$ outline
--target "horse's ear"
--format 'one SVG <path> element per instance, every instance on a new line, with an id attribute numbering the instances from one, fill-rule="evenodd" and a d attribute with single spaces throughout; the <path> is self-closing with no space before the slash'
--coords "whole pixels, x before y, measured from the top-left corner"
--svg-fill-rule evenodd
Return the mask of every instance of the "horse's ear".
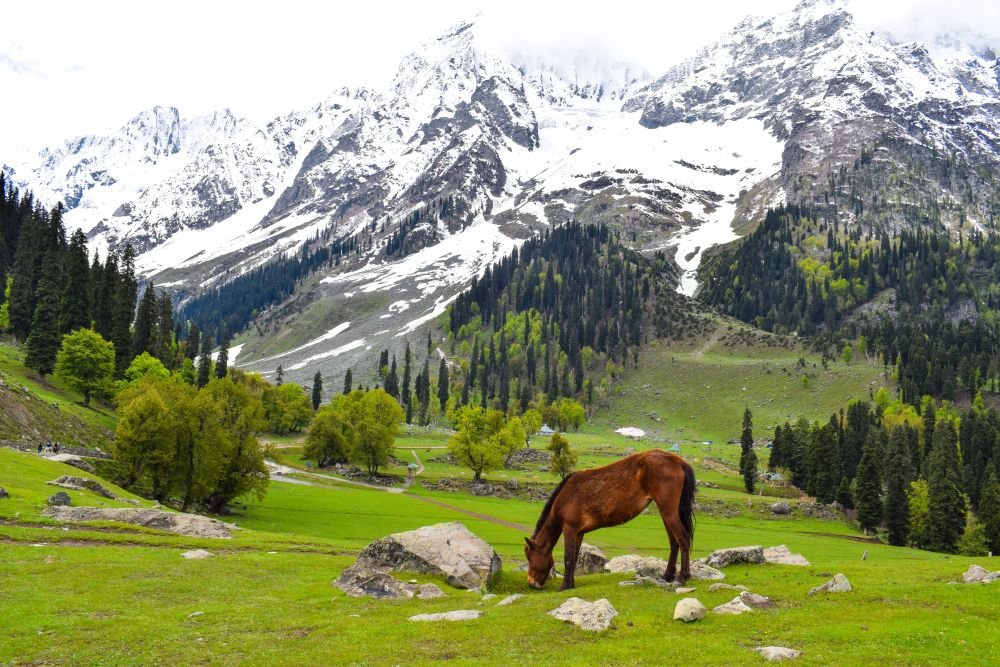
<path id="1" fill-rule="evenodd" d="M 525 537 L 524 539 L 528 547 L 533 548 L 534 548 L 534 545 L 531 539 L 532 538 Z"/>

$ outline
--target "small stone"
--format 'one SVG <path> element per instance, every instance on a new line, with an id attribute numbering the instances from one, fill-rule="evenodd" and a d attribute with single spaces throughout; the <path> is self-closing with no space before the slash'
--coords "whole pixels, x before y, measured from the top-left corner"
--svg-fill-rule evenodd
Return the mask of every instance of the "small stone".
<path id="1" fill-rule="evenodd" d="M 9 497 L 9 494 L 5 488 L 1 487 L 0 488 L 0 499 L 7 498 Z"/>
<path id="2" fill-rule="evenodd" d="M 778 515 L 786 515 L 790 514 L 792 510 L 791 506 L 786 502 L 782 501 L 771 504 L 769 509 L 773 514 Z"/>
<path id="3" fill-rule="evenodd" d="M 210 558 L 216 555 L 204 549 L 196 549 L 198 550 L 193 550 L 182 553 L 181 556 L 186 559 L 193 560 L 205 559 Z"/>
<path id="4" fill-rule="evenodd" d="M 731 565 L 742 564 L 762 564 L 765 562 L 763 550 L 762 546 L 745 546 L 717 550 L 704 560 L 705 564 L 714 568 L 724 568 Z"/>
<path id="5" fill-rule="evenodd" d="M 739 598 L 744 604 L 751 608 L 759 609 L 760 608 L 771 608 L 775 606 L 775 604 L 769 597 L 760 595 L 747 591 L 740 592 Z"/>
<path id="6" fill-rule="evenodd" d="M 674 592 L 677 594 L 688 594 L 696 591 L 697 589 L 694 587 L 677 587 Z"/>
<path id="7" fill-rule="evenodd" d="M 436 585 L 432 583 L 427 583 L 419 586 L 417 596 L 418 599 L 433 599 L 446 597 L 446 594 Z"/>
<path id="8" fill-rule="evenodd" d="M 496 606 L 508 606 L 521 599 L 524 596 L 521 594 L 513 594 L 506 597 L 502 600 L 498 602 Z"/>
<path id="9" fill-rule="evenodd" d="M 716 568 L 700 562 L 694 562 L 690 564 L 690 580 L 721 580 L 726 578 L 725 574 Z"/>
<path id="10" fill-rule="evenodd" d="M 789 549 L 784 545 L 777 546 L 768 548 L 763 551 L 764 558 L 767 563 L 775 564 L 801 566 L 809 566 L 811 563 L 800 554 L 791 553 Z"/>
<path id="11" fill-rule="evenodd" d="M 731 600 L 731 601 L 713 608 L 713 613 L 725 615 L 737 615 L 753 611 L 753 609 L 745 604 L 739 596 Z"/>
<path id="12" fill-rule="evenodd" d="M 708 588 L 709 592 L 716 592 L 722 590 L 733 590 L 748 591 L 747 587 L 742 585 L 734 585 L 723 583 L 715 583 Z"/>
<path id="13" fill-rule="evenodd" d="M 691 622 L 703 619 L 706 614 L 706 608 L 697 598 L 683 598 L 676 603 L 673 615 L 673 620 L 680 620 L 686 622 Z"/>
<path id="14" fill-rule="evenodd" d="M 801 652 L 787 647 L 769 646 L 754 648 L 753 650 L 762 656 L 766 661 L 780 661 L 793 659 L 800 656 Z"/>
<path id="15" fill-rule="evenodd" d="M 412 579 L 408 580 L 409 585 L 410 584 L 417 584 L 418 582 L 419 581 L 415 579 Z"/>
<path id="16" fill-rule="evenodd" d="M 607 599 L 601 599 L 591 602 L 572 596 L 559 607 L 547 613 L 555 618 L 572 623 L 584 630 L 597 632 L 606 630 L 618 613 Z"/>
<path id="17" fill-rule="evenodd" d="M 426 614 L 421 614 L 409 617 L 409 621 L 422 622 L 451 621 L 473 620 L 480 617 L 482 612 L 478 610 L 456 610 L 442 613 Z"/>
<path id="18" fill-rule="evenodd" d="M 60 491 L 49 497 L 47 501 L 48 505 L 55 506 L 67 506 L 71 505 L 71 498 L 65 491 Z"/>
<path id="19" fill-rule="evenodd" d="M 481 599 L 482 602 L 487 602 L 496 598 L 497 596 L 498 595 L 492 593 L 488 593 L 484 595 L 483 595 Z"/>
<path id="20" fill-rule="evenodd" d="M 668 589 L 676 588 L 677 586 L 676 582 L 667 582 L 663 579 L 658 577 L 652 577 L 640 575 L 636 575 L 633 579 L 620 582 L 618 586 L 637 586 L 648 585 Z"/>
<path id="21" fill-rule="evenodd" d="M 187 615 L 187 618 L 192 618 L 201 616 L 205 615 L 203 611 L 197 611 L 191 613 Z"/>
<path id="22" fill-rule="evenodd" d="M 811 589 L 808 594 L 811 596 L 815 594 L 828 592 L 832 593 L 849 592 L 853 589 L 845 575 L 838 573 L 829 581 L 820 586 Z"/>

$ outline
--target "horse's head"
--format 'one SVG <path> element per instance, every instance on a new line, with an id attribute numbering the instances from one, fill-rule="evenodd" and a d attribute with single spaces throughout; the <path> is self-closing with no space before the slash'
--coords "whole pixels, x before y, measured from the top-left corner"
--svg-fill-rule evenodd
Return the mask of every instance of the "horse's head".
<path id="1" fill-rule="evenodd" d="M 528 562 L 528 584 L 533 588 L 542 589 L 554 565 L 554 561 L 551 550 L 542 549 L 537 547 L 531 539 L 526 537 L 525 555 Z"/>

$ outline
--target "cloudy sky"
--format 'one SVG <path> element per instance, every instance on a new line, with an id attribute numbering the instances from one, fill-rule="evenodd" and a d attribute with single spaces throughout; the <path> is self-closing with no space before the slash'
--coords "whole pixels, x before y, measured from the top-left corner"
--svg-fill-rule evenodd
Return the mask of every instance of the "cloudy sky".
<path id="1" fill-rule="evenodd" d="M 481 14 L 501 41 L 522 50 L 573 52 L 580 50 L 638 63 L 656 75 L 710 41 L 748 14 L 769 15 L 794 7 L 796 0 L 702 0 L 696 3 L 608 2 L 533 0 L 380 0 L 320 3 L 298 0 L 265 3 L 246 0 L 174 0 L 170 2 L 35 0 L 4 4 L 0 34 L 0 85 L 6 99 L 0 105 L 0 160 L 29 146 L 49 145 L 74 135 L 117 127 L 140 110 L 159 104 L 179 107 L 184 116 L 224 107 L 259 121 L 313 103 L 341 85 L 377 87 L 390 79 L 401 57 L 455 22 Z M 930 39 L 942 31 L 983 32 L 988 43 L 1000 44 L 1000 4 L 965 0 L 903 0 L 879 2 L 848 0 L 860 23 L 875 30 L 889 31 L 899 40 Z"/>

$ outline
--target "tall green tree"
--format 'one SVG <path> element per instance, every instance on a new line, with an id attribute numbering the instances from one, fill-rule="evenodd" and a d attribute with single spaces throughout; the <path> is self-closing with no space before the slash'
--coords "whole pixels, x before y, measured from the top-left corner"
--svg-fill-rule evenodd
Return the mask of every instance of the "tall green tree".
<path id="1" fill-rule="evenodd" d="M 206 386 L 210 380 L 212 360 L 211 358 L 212 344 L 210 337 L 204 334 L 201 339 L 201 347 L 197 370 L 197 386 L 201 388 Z"/>
<path id="2" fill-rule="evenodd" d="M 875 434 L 869 433 L 857 468 L 855 501 L 859 524 L 866 530 L 873 530 L 881 524 L 884 512 L 884 507 L 881 496 L 881 466 Z"/>
<path id="3" fill-rule="evenodd" d="M 438 398 L 442 413 L 446 411 L 448 401 L 450 393 L 449 380 L 449 372 L 446 360 L 442 358 L 439 365 L 438 384 Z"/>
<path id="4" fill-rule="evenodd" d="M 137 295 L 137 282 L 135 276 L 135 252 L 130 244 L 126 244 L 119 254 L 117 283 L 113 290 L 111 310 L 112 322 L 110 340 L 115 345 L 116 355 L 116 376 L 120 377 L 133 359 L 132 325 L 136 309 Z"/>
<path id="5" fill-rule="evenodd" d="M 756 481 L 756 472 L 757 458 L 753 448 L 754 441 L 752 429 L 753 427 L 752 418 L 752 414 L 748 406 L 745 409 L 743 417 L 743 428 L 740 441 L 741 445 L 741 452 L 739 464 L 739 469 L 744 481 L 745 488 L 748 494 L 753 492 Z"/>
<path id="6" fill-rule="evenodd" d="M 62 297 L 60 321 L 60 331 L 64 334 L 80 329 L 86 329 L 92 327 L 92 308 L 91 299 L 92 295 L 91 276 L 85 233 L 78 229 L 72 236 L 68 247 L 64 264 L 65 276 Z"/>
<path id="7" fill-rule="evenodd" d="M 908 540 L 909 522 L 907 490 L 909 485 L 910 455 L 910 446 L 908 430 L 906 426 L 896 426 L 890 433 L 884 466 L 886 495 L 885 500 L 885 523 L 888 533 L 888 541 L 892 546 L 905 546 Z"/>
<path id="8" fill-rule="evenodd" d="M 354 402 L 348 393 L 333 398 L 329 405 L 321 406 L 316 412 L 310 424 L 305 438 L 304 457 L 315 462 L 319 468 L 336 463 L 346 463 L 353 448 L 357 433 L 353 425 Z"/>
<path id="9" fill-rule="evenodd" d="M 148 283 L 142 297 L 139 302 L 133 333 L 133 356 L 137 356 L 145 352 L 158 357 L 158 352 L 154 337 L 157 323 L 157 309 L 155 289 L 153 283 Z"/>
<path id="10" fill-rule="evenodd" d="M 837 485 L 842 477 L 840 463 L 840 449 L 836 429 L 830 422 L 820 426 L 814 427 L 809 435 L 809 474 L 807 490 L 821 502 L 832 503 L 836 498 Z"/>
<path id="11" fill-rule="evenodd" d="M 570 448 L 570 444 L 566 438 L 559 433 L 554 433 L 547 448 L 551 452 L 550 457 L 550 471 L 564 479 L 573 472 L 577 462 L 577 458 Z"/>
<path id="12" fill-rule="evenodd" d="M 944 418 L 936 420 L 932 442 L 932 448 L 927 460 L 928 482 L 928 521 L 929 545 L 932 550 L 954 553 L 958 542 L 964 531 L 966 519 L 966 506 L 961 487 L 961 474 L 958 461 L 957 432 L 951 418 Z"/>
<path id="13" fill-rule="evenodd" d="M 115 358 L 113 345 L 91 329 L 77 329 L 63 337 L 55 363 L 55 373 L 71 388 L 83 394 L 83 406 L 89 406 L 92 395 L 104 393 L 109 390 L 114 370 L 114 362 Z"/>
<path id="14" fill-rule="evenodd" d="M 353 383 L 352 372 L 350 368 L 345 373 L 344 380 L 343 395 L 351 394 Z"/>
<path id="15" fill-rule="evenodd" d="M 314 411 L 318 409 L 322 402 L 323 380 L 321 372 L 317 371 L 314 375 L 312 387 L 312 403 Z"/>
<path id="16" fill-rule="evenodd" d="M 16 250 L 14 264 L 10 274 L 12 281 L 8 312 L 11 331 L 18 340 L 25 341 L 30 333 L 33 316 L 36 308 L 36 290 L 41 270 L 42 253 L 40 251 L 40 227 L 32 216 L 22 223 L 19 243 Z"/>
<path id="17" fill-rule="evenodd" d="M 1000 554 L 1000 482 L 994 465 L 988 473 L 986 482 L 981 492 L 978 516 L 980 521 L 983 525 L 987 544 L 994 555 Z"/>
<path id="18" fill-rule="evenodd" d="M 220 379 L 226 377 L 229 371 L 228 364 L 229 347 L 230 341 L 228 335 L 224 335 L 221 342 L 216 362 L 216 377 Z"/>
<path id="19" fill-rule="evenodd" d="M 57 250 L 53 249 L 46 254 L 42 269 L 43 273 L 38 285 L 37 303 L 26 343 L 27 352 L 25 362 L 28 367 L 36 370 L 43 376 L 53 372 L 56 357 L 62 338 L 59 321 L 62 290 L 61 259 Z"/>

